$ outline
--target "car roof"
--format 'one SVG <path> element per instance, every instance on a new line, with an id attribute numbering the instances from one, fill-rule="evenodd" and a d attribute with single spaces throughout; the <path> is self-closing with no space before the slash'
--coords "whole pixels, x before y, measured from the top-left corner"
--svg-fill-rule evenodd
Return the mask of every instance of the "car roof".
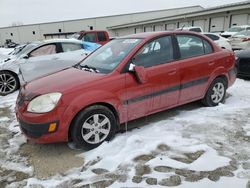
<path id="1" fill-rule="evenodd" d="M 66 43 L 75 43 L 82 44 L 82 41 L 75 39 L 71 38 L 73 39 L 53 39 L 45 40 L 42 42 L 47 43 L 63 43 L 61 42 Z"/>
<path id="2" fill-rule="evenodd" d="M 152 32 L 148 32 L 133 34 L 120 37 L 117 39 L 128 38 L 140 38 L 144 39 L 148 38 L 152 38 L 163 35 L 176 34 L 189 34 L 201 36 L 199 33 L 185 30 L 180 30 L 182 31 L 162 31 Z"/>

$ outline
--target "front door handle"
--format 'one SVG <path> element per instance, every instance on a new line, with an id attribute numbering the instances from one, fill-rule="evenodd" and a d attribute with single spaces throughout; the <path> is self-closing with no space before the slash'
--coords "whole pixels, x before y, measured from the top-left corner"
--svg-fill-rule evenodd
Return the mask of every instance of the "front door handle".
<path id="1" fill-rule="evenodd" d="M 58 57 L 53 57 L 52 60 L 58 60 L 60 58 Z"/>
<path id="2" fill-rule="evenodd" d="M 168 73 L 168 75 L 172 75 L 176 74 L 177 70 L 178 69 L 172 69 L 174 70 L 170 70 Z"/>

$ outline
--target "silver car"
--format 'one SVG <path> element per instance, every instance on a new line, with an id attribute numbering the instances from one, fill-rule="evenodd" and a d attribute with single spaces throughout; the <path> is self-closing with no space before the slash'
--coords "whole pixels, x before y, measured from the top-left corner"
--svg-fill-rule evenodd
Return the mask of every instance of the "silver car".
<path id="1" fill-rule="evenodd" d="M 250 30 L 244 30 L 246 31 L 242 31 L 237 33 L 230 38 L 230 42 L 233 50 L 240 50 L 248 48 L 250 48 Z"/>
<path id="2" fill-rule="evenodd" d="M 26 45 L 18 51 L 15 50 L 4 59 L 0 61 L 0 95 L 4 96 L 9 94 L 13 92 L 19 88 L 23 84 L 37 78 L 56 72 L 74 65 L 79 62 L 87 56 L 91 52 L 84 49 L 83 42 L 73 39 L 51 39 L 53 40 L 40 41 L 34 42 Z"/>

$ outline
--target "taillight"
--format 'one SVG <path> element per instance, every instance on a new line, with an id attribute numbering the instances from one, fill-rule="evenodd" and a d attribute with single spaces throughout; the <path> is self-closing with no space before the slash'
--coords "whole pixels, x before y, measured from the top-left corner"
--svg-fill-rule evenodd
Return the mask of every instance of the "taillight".
<path id="1" fill-rule="evenodd" d="M 250 41 L 250 38 L 242 38 L 241 41 L 243 42 Z"/>

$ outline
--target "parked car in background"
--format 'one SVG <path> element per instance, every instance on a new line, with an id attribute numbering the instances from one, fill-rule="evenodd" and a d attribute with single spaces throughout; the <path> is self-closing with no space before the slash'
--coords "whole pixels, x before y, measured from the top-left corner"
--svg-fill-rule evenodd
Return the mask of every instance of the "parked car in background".
<path id="1" fill-rule="evenodd" d="M 223 49 L 233 50 L 232 49 L 231 44 L 230 44 L 228 39 L 225 38 L 220 36 L 219 34 L 213 33 L 202 33 L 211 39 L 219 46 Z"/>
<path id="2" fill-rule="evenodd" d="M 34 42 L 26 45 L 19 51 L 14 50 L 8 58 L 0 62 L 0 95 L 6 95 L 11 93 L 18 89 L 22 83 L 28 82 L 34 79 L 63 69 L 71 66 L 79 62 L 95 49 L 94 48 L 86 50 L 84 48 L 85 44 L 79 40 L 73 39 L 51 39 L 53 40 L 40 41 Z M 90 42 L 86 45 L 90 46 Z M 96 47 L 96 43 L 92 45 Z"/>
<path id="3" fill-rule="evenodd" d="M 178 28 L 177 31 L 182 31 L 180 30 L 187 31 L 191 31 L 201 33 L 203 32 L 203 29 L 199 26 L 189 26 L 191 27 L 186 27 Z"/>
<path id="4" fill-rule="evenodd" d="M 102 31 L 93 30 L 89 31 L 81 31 L 76 33 L 72 35 L 72 39 L 73 38 L 84 41 L 88 42 L 97 43 L 103 45 L 110 41 L 108 32 L 106 31 Z"/>
<path id="5" fill-rule="evenodd" d="M 235 51 L 236 58 L 237 74 L 238 76 L 245 77 L 250 77 L 250 48 L 248 48 L 244 50 Z"/>
<path id="6" fill-rule="evenodd" d="M 248 25 L 243 25 L 241 26 L 234 26 L 230 28 L 226 31 L 222 32 L 220 35 L 225 38 L 228 38 L 241 31 L 243 31 L 250 30 L 250 26 Z"/>
<path id="7" fill-rule="evenodd" d="M 234 53 L 228 50 L 223 50 L 211 40 L 203 35 L 197 33 L 184 31 L 160 32 L 140 33 L 115 39 L 98 49 L 76 66 L 35 80 L 24 85 L 19 94 L 16 107 L 16 117 L 24 134 L 31 140 L 40 143 L 62 142 L 72 139 L 77 145 L 90 149 L 96 147 L 106 140 L 110 140 L 125 122 L 145 116 L 193 101 L 200 100 L 207 106 L 215 106 L 224 101 L 227 88 L 233 84 L 236 78 L 235 59 Z M 191 39 L 200 43 L 189 43 L 189 46 L 182 46 L 179 41 L 187 41 Z"/>
<path id="8" fill-rule="evenodd" d="M 250 48 L 250 30 L 245 30 L 240 32 L 239 32 L 235 34 L 230 38 L 229 39 L 231 45 L 233 50 L 239 50 L 243 49 Z"/>

